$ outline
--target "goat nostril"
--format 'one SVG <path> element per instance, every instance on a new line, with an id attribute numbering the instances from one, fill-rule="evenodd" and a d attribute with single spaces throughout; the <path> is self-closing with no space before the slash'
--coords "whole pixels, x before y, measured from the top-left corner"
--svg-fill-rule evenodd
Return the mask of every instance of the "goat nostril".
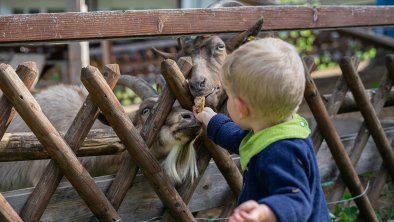
<path id="1" fill-rule="evenodd" d="M 204 79 L 200 82 L 199 86 L 200 88 L 204 88 L 205 87 L 206 79 Z"/>
<path id="2" fill-rule="evenodd" d="M 192 114 L 188 113 L 182 113 L 181 115 L 183 119 L 192 119 L 193 118 Z"/>

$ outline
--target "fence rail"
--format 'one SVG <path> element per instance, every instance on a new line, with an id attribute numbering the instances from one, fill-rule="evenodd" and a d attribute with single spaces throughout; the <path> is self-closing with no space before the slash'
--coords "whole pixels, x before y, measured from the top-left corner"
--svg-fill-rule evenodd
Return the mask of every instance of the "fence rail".
<path id="1" fill-rule="evenodd" d="M 194 35 L 218 33 L 240 32 L 254 24 L 260 17 L 264 18 L 264 30 L 274 31 L 283 30 L 308 29 L 318 29 L 394 25 L 394 6 L 381 7 L 373 6 L 323 6 L 319 7 L 289 6 L 256 6 L 254 7 L 242 7 L 207 9 L 180 9 L 158 10 L 124 11 L 108 11 L 79 13 L 75 12 L 65 13 L 48 13 L 29 15 L 24 14 L 0 16 L 0 44 L 9 43 L 22 43 L 74 41 L 123 38 L 137 38 L 167 36 Z"/>
<path id="2" fill-rule="evenodd" d="M 0 219 L 9 220 L 20 220 L 16 212 L 21 213 L 22 218 L 28 221 L 35 221 L 53 216 L 64 218 L 64 214 L 73 214 L 73 219 L 89 219 L 93 214 L 101 220 L 118 220 L 129 207 L 150 209 L 151 205 L 136 198 L 138 189 L 129 189 L 131 184 L 138 185 L 139 179 L 134 180 L 134 175 L 129 178 L 131 168 L 135 174 L 137 167 L 141 167 L 152 188 L 150 196 L 155 192 L 162 202 L 154 207 L 152 213 L 133 214 L 133 219 L 145 220 L 164 215 L 165 220 L 169 220 L 169 213 L 163 211 L 165 206 L 171 216 L 183 221 L 194 221 L 191 210 L 201 210 L 205 207 L 222 206 L 230 193 L 237 195 L 241 188 L 241 176 L 234 162 L 227 153 L 220 151 L 204 137 L 200 138 L 202 148 L 198 149 L 200 177 L 193 183 L 184 183 L 177 192 L 162 171 L 160 165 L 150 152 L 148 148 L 155 138 L 158 128 L 164 120 L 176 98 L 184 108 L 190 109 L 192 99 L 185 84 L 185 77 L 192 66 L 185 61 L 164 60 L 162 67 L 169 87 L 163 90 L 163 97 L 148 119 L 142 131 L 138 133 L 126 116 L 111 89 L 118 78 L 108 85 L 97 69 L 90 66 L 82 69 L 82 81 L 91 94 L 84 105 L 90 107 L 85 114 L 81 111 L 74 121 L 75 128 L 71 127 L 64 137 L 57 132 L 43 114 L 30 93 L 9 65 L 0 64 L 0 86 L 4 93 L 0 101 L 0 110 L 6 110 L 5 115 L 0 116 L 0 138 L 2 138 L 12 116 L 11 103 L 25 120 L 39 140 L 47 149 L 49 155 L 58 164 L 59 170 L 53 161 L 49 167 L 52 176 L 42 180 L 35 190 L 10 191 L 4 193 L 6 200 L 0 195 Z M 115 38 L 133 38 L 206 34 L 244 31 L 262 17 L 264 18 L 264 30 L 318 29 L 352 27 L 394 25 L 394 7 L 355 6 L 335 7 L 295 7 L 278 6 L 274 7 L 248 7 L 209 9 L 124 11 L 0 16 L 0 44 L 8 44 L 73 41 Z M 97 115 L 97 106 L 103 112 L 131 157 L 125 161 L 115 178 L 100 180 L 91 178 L 72 152 L 78 150 L 83 140 Z M 328 113 L 308 71 L 305 95 L 322 135 L 316 130 L 314 137 L 317 152 L 324 137 L 340 170 L 344 182 L 354 196 L 363 193 L 364 189 L 351 160 L 347 154 L 330 119 L 339 109 L 339 104 L 344 98 L 348 89 L 343 80 L 333 94 L 341 93 L 331 103 Z M 392 169 L 393 153 L 386 135 L 380 129 L 381 125 L 377 120 L 375 113 L 365 94 L 356 100 L 357 107 L 368 109 L 361 112 L 367 117 L 373 119 L 372 123 L 365 126 L 371 133 L 377 143 L 380 154 L 385 160 L 381 173 L 384 177 L 378 179 L 376 183 L 381 184 L 386 181 L 388 172 L 393 176 Z M 48 206 L 51 196 L 61 203 L 65 197 L 73 196 L 84 206 L 63 211 L 55 210 Z M 370 199 L 372 194 L 355 200 L 362 216 L 370 221 L 377 221 Z M 85 202 L 87 207 L 68 184 L 66 188 L 58 186 L 62 177 L 62 171 Z M 387 58 L 387 68 L 393 81 L 393 55 Z M 219 173 L 209 162 L 212 157 L 224 178 L 208 178 Z M 191 200 L 192 194 L 218 198 L 212 201 L 202 198 Z M 219 188 L 213 181 L 224 181 L 228 182 Z M 119 71 L 115 66 L 111 73 L 119 75 Z M 354 61 L 347 59 L 348 63 L 354 68 Z M 52 212 L 50 216 L 44 214 L 44 209 Z M 308 62 L 308 70 L 312 70 L 313 64 Z M 107 196 L 101 191 L 109 189 Z M 162 115 L 158 110 L 163 110 L 166 114 Z M 218 195 L 216 187 L 223 193 Z M 131 158 L 135 163 L 129 164 Z M 377 137 L 373 133 L 380 133 Z M 357 73 L 353 70 L 354 77 Z"/>

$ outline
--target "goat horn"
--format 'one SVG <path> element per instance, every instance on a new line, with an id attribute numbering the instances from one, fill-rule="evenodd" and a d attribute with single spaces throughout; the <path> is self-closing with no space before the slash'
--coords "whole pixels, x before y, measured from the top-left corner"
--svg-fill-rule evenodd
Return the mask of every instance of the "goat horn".
<path id="1" fill-rule="evenodd" d="M 140 78 L 128 75 L 122 75 L 118 81 L 117 84 L 130 88 L 132 90 L 143 100 L 150 97 L 157 97 L 158 95 L 157 93 L 151 85 L 146 81 Z"/>
<path id="2" fill-rule="evenodd" d="M 184 39 L 182 38 L 177 38 L 177 40 L 179 51 L 183 51 L 184 45 Z"/>
<path id="3" fill-rule="evenodd" d="M 176 53 L 171 53 L 163 52 L 153 47 L 152 48 L 154 51 L 155 52 L 161 56 L 166 59 L 169 59 L 176 60 Z"/>
<path id="4" fill-rule="evenodd" d="M 256 37 L 262 28 L 263 24 L 263 17 L 261 17 L 252 27 L 245 31 L 235 36 L 234 36 L 226 41 L 226 49 L 230 52 L 234 51 L 236 49 L 243 44 L 248 40 L 248 37 L 252 37 L 250 36 Z"/>

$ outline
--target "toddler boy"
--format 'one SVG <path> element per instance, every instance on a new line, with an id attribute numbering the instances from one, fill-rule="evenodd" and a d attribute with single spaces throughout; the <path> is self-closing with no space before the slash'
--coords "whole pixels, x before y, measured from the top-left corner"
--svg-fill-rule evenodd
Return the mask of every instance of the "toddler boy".
<path id="1" fill-rule="evenodd" d="M 240 155 L 240 161 L 243 172 L 243 187 L 238 200 L 238 206 L 228 221 L 264 221 L 299 222 L 303 221 L 318 222 L 330 221 L 327 205 L 321 186 L 317 163 L 311 141 L 309 137 L 310 131 L 307 121 L 300 116 L 296 112 L 302 100 L 305 86 L 304 67 L 299 55 L 293 46 L 279 39 L 273 38 L 265 38 L 249 42 L 236 50 L 226 58 L 221 72 L 221 82 L 228 96 L 227 109 L 231 119 L 222 114 L 217 114 L 211 109 L 207 107 L 201 112 L 195 115 L 207 128 L 208 137 L 218 145 Z"/>

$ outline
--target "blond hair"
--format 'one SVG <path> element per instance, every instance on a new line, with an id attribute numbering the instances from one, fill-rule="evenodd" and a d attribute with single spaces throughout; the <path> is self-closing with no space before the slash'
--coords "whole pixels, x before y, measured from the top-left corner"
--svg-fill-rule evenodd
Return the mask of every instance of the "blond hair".
<path id="1" fill-rule="evenodd" d="M 283 121 L 296 112 L 303 98 L 303 94 L 305 86 L 304 67 L 301 59 L 294 46 L 284 41 L 274 38 L 265 38 L 263 39 L 255 40 L 247 43 L 236 50 L 226 58 L 222 67 L 221 75 L 221 82 L 225 89 L 233 93 L 247 102 L 251 108 L 264 118 L 270 121 L 279 122 Z"/>

